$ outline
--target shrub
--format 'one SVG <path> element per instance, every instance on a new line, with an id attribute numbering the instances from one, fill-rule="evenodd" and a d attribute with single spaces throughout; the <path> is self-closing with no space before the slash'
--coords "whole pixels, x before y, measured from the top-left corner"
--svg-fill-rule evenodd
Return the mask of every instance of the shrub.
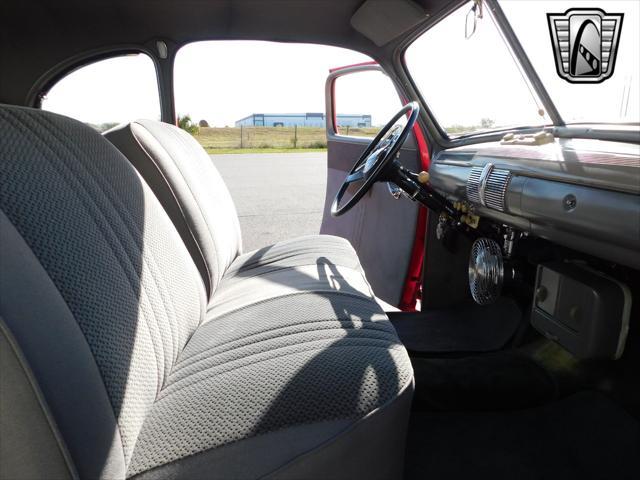
<path id="1" fill-rule="evenodd" d="M 193 135 L 199 134 L 199 129 L 198 125 L 194 124 L 189 114 L 185 115 L 178 115 L 178 126 L 182 129 Z"/>

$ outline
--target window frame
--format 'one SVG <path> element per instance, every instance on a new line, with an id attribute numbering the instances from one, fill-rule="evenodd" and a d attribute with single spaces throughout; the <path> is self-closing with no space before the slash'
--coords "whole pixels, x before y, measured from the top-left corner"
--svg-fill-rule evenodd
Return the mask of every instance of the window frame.
<path id="1" fill-rule="evenodd" d="M 336 81 L 340 78 L 348 75 L 352 75 L 364 72 L 379 72 L 388 78 L 398 98 L 399 106 L 399 110 L 403 105 L 403 96 L 398 88 L 395 80 L 376 60 L 357 64 L 339 67 L 331 69 L 325 84 L 325 95 L 326 129 L 327 139 L 332 138 L 340 140 L 359 140 L 364 139 L 369 142 L 372 137 L 363 137 L 352 135 L 347 135 L 340 133 L 337 123 L 337 116 L 335 88 Z"/>
<path id="2" fill-rule="evenodd" d="M 86 52 L 72 57 L 50 69 L 37 80 L 27 94 L 25 104 L 33 108 L 42 109 L 42 102 L 53 87 L 74 72 L 98 62 L 115 58 L 136 54 L 146 55 L 152 62 L 154 68 L 158 95 L 158 102 L 162 122 L 175 123 L 174 115 L 168 116 L 166 112 L 173 112 L 173 91 L 172 84 L 167 85 L 164 79 L 166 66 L 172 73 L 173 67 L 173 58 L 175 54 L 175 49 L 167 48 L 169 55 L 165 58 L 159 58 L 157 50 L 145 45 L 135 45 L 120 45 Z"/>

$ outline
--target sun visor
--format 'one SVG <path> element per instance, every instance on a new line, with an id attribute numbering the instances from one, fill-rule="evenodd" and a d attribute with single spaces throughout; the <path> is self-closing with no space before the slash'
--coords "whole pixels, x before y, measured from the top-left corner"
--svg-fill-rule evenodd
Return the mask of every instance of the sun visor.
<path id="1" fill-rule="evenodd" d="M 350 23 L 354 29 L 371 40 L 378 46 L 382 46 L 411 29 L 428 17 L 424 9 L 412 1 L 406 0 L 391 1 L 387 0 L 366 0 L 351 18 Z"/>

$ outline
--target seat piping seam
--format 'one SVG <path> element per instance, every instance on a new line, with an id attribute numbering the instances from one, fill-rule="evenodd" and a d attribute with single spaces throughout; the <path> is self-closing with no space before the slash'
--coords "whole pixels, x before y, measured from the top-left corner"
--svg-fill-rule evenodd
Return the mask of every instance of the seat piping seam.
<path id="1" fill-rule="evenodd" d="M 258 364 L 270 361 L 282 359 L 286 357 L 307 353 L 313 351 L 325 351 L 329 349 L 349 348 L 353 349 L 370 348 L 382 349 L 387 351 L 392 350 L 404 351 L 404 347 L 399 343 L 394 343 L 390 345 L 382 346 L 373 344 L 363 345 L 332 345 L 314 348 L 305 349 L 276 356 L 267 358 L 262 360 L 258 360 L 223 371 L 214 373 L 212 377 L 207 377 L 182 385 L 176 389 L 171 389 L 172 386 L 177 385 L 190 377 L 207 372 L 218 366 L 217 364 L 178 380 L 174 383 L 170 383 L 161 393 L 156 402 L 157 403 L 176 394 L 184 389 L 219 376 L 226 375 L 234 371 L 254 366 Z"/>
<path id="2" fill-rule="evenodd" d="M 212 361 L 219 357 L 234 351 L 235 350 L 249 350 L 258 345 L 269 342 L 277 342 L 291 336 L 308 334 L 311 332 L 324 332 L 326 336 L 320 336 L 312 339 L 284 345 L 264 351 L 256 352 L 244 355 L 241 359 L 243 360 L 252 356 L 274 352 L 282 349 L 314 342 L 334 339 L 339 340 L 371 340 L 388 342 L 393 340 L 391 332 L 381 332 L 377 330 L 369 329 L 361 329 L 333 328 L 289 333 L 288 334 L 259 340 L 227 349 L 219 352 L 211 353 L 215 347 L 206 350 L 197 354 L 208 353 L 209 355 L 195 359 L 192 357 L 188 357 L 194 361 L 183 364 L 170 373 L 175 375 L 183 370 L 197 365 L 207 361 Z M 381 333 L 381 336 L 367 335 L 363 334 L 356 336 L 326 335 L 328 331 L 341 332 L 346 330 L 377 332 Z M 221 366 L 240 359 L 241 358 L 236 358 L 217 364 L 212 366 Z"/>
<path id="3" fill-rule="evenodd" d="M 369 321 L 367 322 L 363 321 L 362 327 L 343 326 L 339 328 L 334 326 L 330 327 L 296 331 L 273 337 L 263 339 L 226 348 L 228 345 L 245 341 L 253 337 L 271 334 L 279 330 L 301 326 L 311 325 L 319 323 L 337 322 L 342 323 L 352 323 L 352 320 L 346 320 L 318 319 L 318 320 L 273 328 L 254 333 L 219 344 L 210 346 L 198 351 L 179 361 L 173 366 L 177 367 L 171 373 L 172 375 L 179 370 L 192 364 L 190 361 L 212 350 L 221 350 L 218 354 L 224 353 L 236 348 L 241 348 L 251 346 L 263 341 L 267 341 L 286 337 L 292 335 L 329 330 L 346 330 L 363 331 L 365 330 L 379 332 L 383 334 L 396 335 L 392 330 L 383 328 L 372 328 L 371 324 L 376 326 L 378 322 Z M 190 362 L 186 365 L 182 365 L 186 362 Z"/>

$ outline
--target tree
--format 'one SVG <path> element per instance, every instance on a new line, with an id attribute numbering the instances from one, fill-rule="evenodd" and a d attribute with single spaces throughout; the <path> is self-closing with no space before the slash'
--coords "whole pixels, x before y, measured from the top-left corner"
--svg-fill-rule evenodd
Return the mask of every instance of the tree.
<path id="1" fill-rule="evenodd" d="M 208 128 L 209 126 L 208 122 L 204 119 L 201 119 L 199 122 L 199 127 L 204 128 Z"/>
<path id="2" fill-rule="evenodd" d="M 189 114 L 184 115 L 178 115 L 178 126 L 182 129 L 193 135 L 197 134 L 199 133 L 199 129 L 198 125 L 194 124 Z"/>
<path id="3" fill-rule="evenodd" d="M 480 124 L 481 128 L 486 129 L 492 128 L 495 124 L 495 122 L 493 119 L 487 118 L 482 118 Z"/>

